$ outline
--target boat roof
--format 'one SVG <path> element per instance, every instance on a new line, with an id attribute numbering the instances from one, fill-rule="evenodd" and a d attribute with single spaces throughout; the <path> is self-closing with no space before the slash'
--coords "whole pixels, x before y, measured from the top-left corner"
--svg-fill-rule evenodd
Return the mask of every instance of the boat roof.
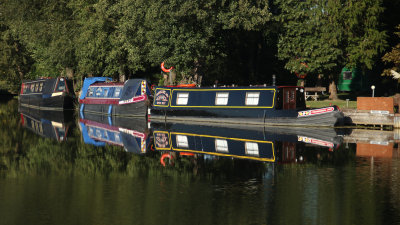
<path id="1" fill-rule="evenodd" d="M 108 77 L 87 77 L 89 78 L 85 78 L 81 91 L 81 95 L 80 95 L 79 99 L 84 99 L 89 88 L 91 84 L 98 82 L 101 82 L 112 81 L 112 79 Z"/>
<path id="2" fill-rule="evenodd" d="M 22 83 L 31 83 L 44 81 L 58 79 L 58 78 L 62 78 L 67 79 L 63 77 L 50 78 L 52 77 L 42 77 L 34 80 L 23 80 Z"/>
<path id="3" fill-rule="evenodd" d="M 125 84 L 122 82 L 103 82 L 99 83 L 95 83 L 89 86 L 103 87 L 118 86 L 122 86 Z"/>

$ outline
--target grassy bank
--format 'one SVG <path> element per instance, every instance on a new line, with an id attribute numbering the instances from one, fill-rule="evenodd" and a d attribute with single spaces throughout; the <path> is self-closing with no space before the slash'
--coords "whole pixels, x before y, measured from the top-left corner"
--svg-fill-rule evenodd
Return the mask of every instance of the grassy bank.
<path id="1" fill-rule="evenodd" d="M 336 105 L 340 107 L 342 109 L 349 108 L 353 109 L 357 108 L 357 103 L 356 98 L 357 100 L 357 94 L 351 93 L 338 93 L 338 97 L 339 99 L 334 101 L 330 100 L 329 99 L 329 95 L 325 95 L 321 96 L 319 101 L 306 101 L 306 103 L 307 107 L 312 108 L 318 108 L 327 106 L 332 105 Z M 346 99 L 350 99 L 347 103 Z"/>
<path id="2" fill-rule="evenodd" d="M 318 108 L 327 106 L 332 105 L 336 105 L 340 107 L 341 109 L 350 108 L 354 109 L 357 108 L 357 101 L 349 101 L 347 105 L 347 103 L 346 100 L 338 100 L 334 101 L 330 100 L 324 100 L 320 101 L 307 101 L 306 103 L 307 107 L 312 108 Z"/>

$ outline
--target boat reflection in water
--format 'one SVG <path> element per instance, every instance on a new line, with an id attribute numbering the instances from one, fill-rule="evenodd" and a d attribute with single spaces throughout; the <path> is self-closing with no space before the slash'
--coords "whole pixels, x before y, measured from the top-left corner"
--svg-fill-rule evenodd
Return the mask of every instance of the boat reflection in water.
<path id="1" fill-rule="evenodd" d="M 20 106 L 19 111 L 21 115 L 21 124 L 26 128 L 39 135 L 43 137 L 50 138 L 54 139 L 58 141 L 66 141 L 69 131 L 72 130 L 73 125 L 72 120 L 73 116 L 73 112 L 69 111 L 53 111 L 45 110 L 47 111 Z"/>
<path id="2" fill-rule="evenodd" d="M 107 144 L 115 145 L 123 147 L 126 151 L 136 153 L 145 153 L 148 146 L 150 138 L 147 122 L 145 119 L 137 118 L 111 117 L 106 115 L 85 113 L 86 114 L 81 113 L 80 116 L 79 123 L 83 138 L 85 143 L 97 146 L 104 146 Z"/>
<path id="3" fill-rule="evenodd" d="M 154 142 L 154 149 L 160 151 L 166 151 L 161 158 L 161 163 L 165 166 L 165 158 L 171 159 L 179 153 L 179 155 L 190 155 L 192 156 L 202 154 L 206 157 L 211 158 L 220 156 L 269 162 L 276 162 L 283 163 L 304 161 L 309 147 L 305 151 L 305 147 L 312 146 L 330 151 L 335 150 L 342 142 L 343 138 L 332 128 L 320 129 L 311 128 L 271 127 L 241 127 L 237 126 L 227 127 L 217 127 L 197 125 L 175 124 L 152 123 Z"/>

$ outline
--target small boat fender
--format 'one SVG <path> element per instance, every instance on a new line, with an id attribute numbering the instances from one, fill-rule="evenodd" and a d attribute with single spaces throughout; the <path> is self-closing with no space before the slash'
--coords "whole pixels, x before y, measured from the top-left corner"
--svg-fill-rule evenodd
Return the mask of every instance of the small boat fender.
<path id="1" fill-rule="evenodd" d="M 184 152 L 180 152 L 180 155 L 183 156 L 194 156 L 194 153 Z"/>

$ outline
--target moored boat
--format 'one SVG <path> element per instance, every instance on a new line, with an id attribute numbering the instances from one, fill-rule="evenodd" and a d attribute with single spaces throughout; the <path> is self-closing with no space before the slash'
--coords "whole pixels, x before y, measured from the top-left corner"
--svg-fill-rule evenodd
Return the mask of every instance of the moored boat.
<path id="1" fill-rule="evenodd" d="M 21 125 L 25 128 L 40 136 L 56 140 L 60 142 L 67 140 L 68 136 L 74 128 L 73 115 L 73 111 L 45 111 L 33 108 L 26 107 L 20 106 L 19 110 L 21 118 Z"/>
<path id="2" fill-rule="evenodd" d="M 306 145 L 318 150 L 327 150 L 331 152 L 337 149 L 344 139 L 336 132 L 334 128 L 328 128 L 314 129 L 294 127 L 281 127 L 275 126 L 271 127 L 249 126 L 231 126 L 225 127 L 221 126 L 199 125 L 192 125 L 176 123 L 151 123 L 154 141 L 154 149 L 158 151 L 175 152 L 186 154 L 197 154 L 216 157 L 228 157 L 268 162 L 273 162 L 286 163 L 304 159 L 308 153 L 304 150 Z"/>
<path id="3" fill-rule="evenodd" d="M 151 120 L 171 122 L 175 122 L 194 123 L 192 122 L 211 123 L 249 124 L 256 125 L 280 125 L 303 126 L 333 126 L 341 122 L 343 114 L 337 106 L 331 106 L 315 109 L 307 109 L 305 104 L 304 87 L 278 86 L 251 86 L 249 87 L 218 87 L 200 88 L 170 87 L 155 87 L 155 91 L 153 104 L 151 112 Z"/>
<path id="4" fill-rule="evenodd" d="M 111 78 L 101 77 L 95 77 L 91 78 L 86 78 L 84 82 L 79 100 L 80 113 L 93 113 L 104 114 L 112 116 L 135 117 L 146 117 L 152 96 L 150 91 L 148 82 L 143 79 L 130 79 L 123 83 L 121 82 L 112 82 Z"/>
<path id="5" fill-rule="evenodd" d="M 139 154 L 146 153 L 150 141 L 150 137 L 147 123 L 145 119 L 137 118 L 112 117 L 96 114 L 91 114 L 87 113 L 79 119 L 79 123 L 83 139 L 85 143 L 97 146 L 103 146 L 107 144 L 124 147 L 125 151 Z"/>
<path id="6" fill-rule="evenodd" d="M 59 77 L 57 78 L 42 78 L 35 80 L 23 81 L 19 97 L 19 102 L 20 106 L 38 109 L 43 110 L 55 110 L 59 111 L 66 110 L 71 110 L 74 108 L 75 96 L 73 89 L 73 86 L 71 81 L 63 77 Z"/>

